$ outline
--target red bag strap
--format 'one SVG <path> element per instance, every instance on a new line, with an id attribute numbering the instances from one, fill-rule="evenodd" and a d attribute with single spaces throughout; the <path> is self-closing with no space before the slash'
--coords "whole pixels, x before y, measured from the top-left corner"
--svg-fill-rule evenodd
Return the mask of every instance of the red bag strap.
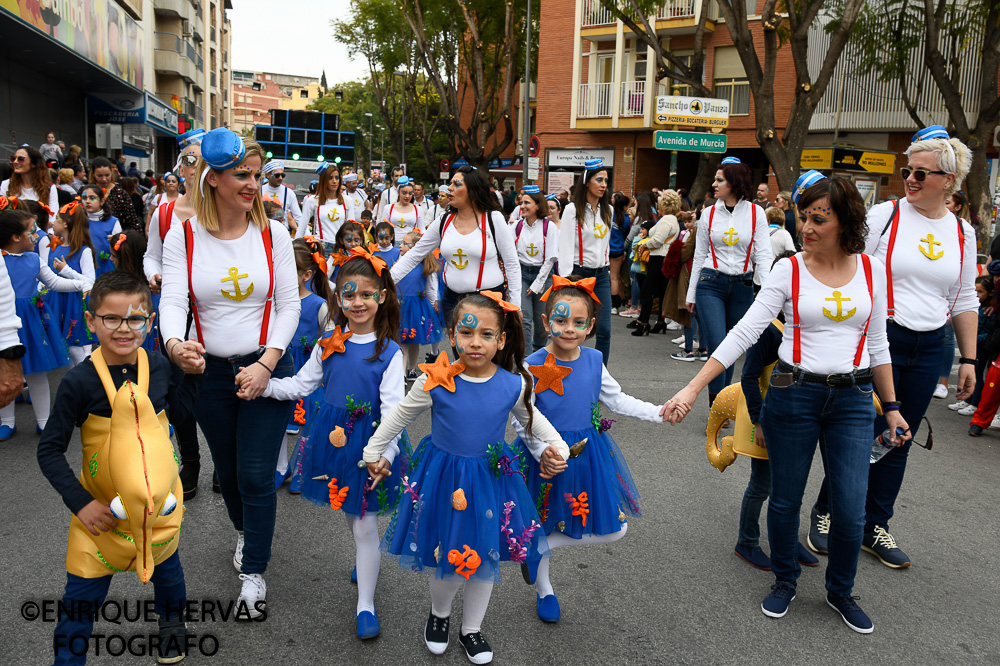
<path id="1" fill-rule="evenodd" d="M 582 226 L 577 219 L 578 242 L 579 260 L 579 264 L 582 268 L 583 266 L 584 257 L 583 252 L 583 243 Z"/>
<path id="2" fill-rule="evenodd" d="M 197 300 L 194 293 L 192 283 L 193 247 L 193 231 L 190 218 L 183 223 L 184 228 L 187 271 L 189 294 L 189 300 L 198 341 L 204 344 L 204 340 L 197 305 Z"/>
<path id="3" fill-rule="evenodd" d="M 274 290 L 273 242 L 270 227 L 270 222 L 268 222 L 264 230 L 262 230 L 262 238 L 268 266 L 269 286 L 266 301 L 264 307 L 263 321 L 259 339 L 259 346 L 264 349 L 266 340 L 272 306 Z"/>
<path id="4" fill-rule="evenodd" d="M 482 287 L 482 280 L 484 272 L 485 262 L 485 256 L 487 248 L 486 219 L 486 215 L 485 211 L 482 215 L 481 223 L 482 237 L 482 247 L 479 271 L 476 288 L 478 292 Z M 498 256 L 498 262 L 499 260 L 499 254 Z"/>
<path id="5" fill-rule="evenodd" d="M 321 205 L 319 201 L 318 195 L 317 194 L 316 203 L 316 225 L 317 231 L 319 235 L 320 240 L 323 240 L 323 227 L 320 216 L 320 211 Z"/>
<path id="6" fill-rule="evenodd" d="M 758 207 L 756 204 L 751 204 L 752 218 L 752 228 L 750 241 L 743 269 L 744 273 L 748 271 L 754 240 L 757 220 L 756 211 Z"/>
<path id="7" fill-rule="evenodd" d="M 964 231 L 962 227 L 963 220 L 959 217 L 957 222 L 958 230 L 958 237 L 960 252 L 960 264 L 959 289 L 956 293 L 955 299 L 949 311 L 949 318 L 957 304 L 961 289 L 962 276 L 964 272 L 964 251 L 965 238 Z"/>
<path id="8" fill-rule="evenodd" d="M 456 213 L 454 213 L 446 219 L 441 226 L 441 230 L 440 234 L 443 240 L 444 233 L 456 215 Z"/>
<path id="9" fill-rule="evenodd" d="M 871 263 L 868 255 L 862 254 L 861 257 L 869 294 L 872 304 L 870 313 L 863 330 L 854 359 L 854 367 L 856 371 L 860 366 L 862 356 L 868 335 L 868 332 L 874 306 L 873 280 Z"/>
<path id="10" fill-rule="evenodd" d="M 164 240 L 170 226 L 176 201 L 176 199 L 166 204 L 166 206 L 161 205 L 158 210 L 159 214 L 158 224 L 159 230 L 159 237 Z"/>
<path id="11" fill-rule="evenodd" d="M 800 366 L 801 360 L 800 319 L 798 305 L 800 282 L 799 268 L 797 256 L 791 257 L 792 271 L 792 280 L 793 336 L 793 364 L 796 369 Z"/>
<path id="12" fill-rule="evenodd" d="M 708 231 L 709 244 L 713 262 L 713 266 L 717 271 L 718 267 L 718 264 L 711 235 L 713 222 L 714 218 L 715 206 L 713 205 L 710 210 L 709 218 Z"/>
<path id="13" fill-rule="evenodd" d="M 898 202 L 897 202 L 890 222 L 891 228 L 885 263 L 886 267 L 887 283 L 887 317 L 890 322 L 894 321 L 894 296 L 891 263 L 893 251 L 897 232 L 900 215 Z"/>

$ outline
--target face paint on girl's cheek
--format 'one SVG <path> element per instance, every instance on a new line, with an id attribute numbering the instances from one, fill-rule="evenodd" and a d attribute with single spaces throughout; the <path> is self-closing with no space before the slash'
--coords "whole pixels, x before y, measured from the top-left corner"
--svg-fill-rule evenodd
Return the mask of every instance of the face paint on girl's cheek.
<path id="1" fill-rule="evenodd" d="M 478 327 L 478 318 L 474 314 L 470 313 L 464 313 L 462 318 L 460 320 L 458 326 L 462 327 L 466 327 L 474 329 Z"/>
<path id="2" fill-rule="evenodd" d="M 574 328 L 581 331 L 586 331 L 590 324 L 589 320 L 583 319 L 585 320 L 579 320 L 574 323 Z"/>
<path id="3" fill-rule="evenodd" d="M 553 310 L 553 315 L 559 317 L 568 318 L 571 313 L 571 309 L 569 304 L 565 302 L 561 302 L 556 304 Z"/>
<path id="4" fill-rule="evenodd" d="M 353 296 L 357 291 L 357 284 L 353 281 L 348 281 L 343 285 L 341 292 L 341 299 Z"/>

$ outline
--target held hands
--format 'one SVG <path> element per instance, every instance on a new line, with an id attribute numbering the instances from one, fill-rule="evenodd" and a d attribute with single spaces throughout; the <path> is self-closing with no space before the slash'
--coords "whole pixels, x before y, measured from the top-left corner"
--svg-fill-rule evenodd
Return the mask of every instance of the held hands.
<path id="1" fill-rule="evenodd" d="M 664 420 L 674 424 L 680 423 L 690 411 L 700 392 L 689 387 L 685 387 L 663 405 L 659 413 Z"/>
<path id="2" fill-rule="evenodd" d="M 95 536 L 99 536 L 98 530 L 105 532 L 112 528 L 116 527 L 118 523 L 111 511 L 108 505 L 103 504 L 95 499 L 90 502 L 76 514 L 81 523 Z"/>
<path id="3" fill-rule="evenodd" d="M 196 341 L 178 341 L 169 347 L 169 359 L 188 374 L 202 374 L 205 368 L 204 347 Z"/>
<path id="4" fill-rule="evenodd" d="M 261 363 L 257 362 L 245 367 L 239 367 L 240 371 L 235 378 L 234 382 L 240 388 L 236 391 L 238 397 L 245 400 L 253 400 L 260 396 L 266 388 L 270 377 L 270 372 Z"/>
<path id="5" fill-rule="evenodd" d="M 546 479 L 550 479 L 567 468 L 568 464 L 555 447 L 549 446 L 543 451 L 539 461 L 540 467 L 540 476 Z"/>
<path id="6" fill-rule="evenodd" d="M 891 440 L 897 447 L 902 445 L 907 441 L 913 438 L 907 423 L 903 418 L 898 410 L 890 410 L 885 415 L 888 427 L 893 434 Z M 901 435 L 896 435 L 897 428 L 902 428 L 905 432 Z"/>
<path id="7" fill-rule="evenodd" d="M 57 257 L 53 259 L 53 267 L 57 273 L 61 272 L 64 267 L 68 264 L 62 259 Z"/>
<path id="8" fill-rule="evenodd" d="M 372 480 L 371 489 L 374 489 L 382 480 L 384 478 L 391 476 L 390 465 L 389 461 L 384 457 L 380 457 L 379 461 L 375 463 L 366 463 L 370 476 Z"/>

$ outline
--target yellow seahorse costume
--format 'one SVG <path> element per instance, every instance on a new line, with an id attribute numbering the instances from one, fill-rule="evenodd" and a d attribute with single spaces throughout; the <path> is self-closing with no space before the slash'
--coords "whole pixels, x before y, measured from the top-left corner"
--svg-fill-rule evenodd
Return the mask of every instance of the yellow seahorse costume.
<path id="1" fill-rule="evenodd" d="M 106 362 L 99 347 L 90 356 L 105 389 L 112 408 L 111 418 L 90 415 L 81 427 L 84 461 L 79 480 L 95 499 L 104 504 L 109 504 L 119 521 L 118 526 L 95 537 L 75 515 L 71 518 L 66 561 L 67 572 L 86 578 L 95 578 L 123 571 L 135 570 L 144 585 L 150 580 L 156 564 L 170 557 L 177 549 L 179 532 L 184 512 L 182 487 L 178 475 L 178 465 L 168 433 L 168 423 L 164 411 L 157 415 L 147 393 L 149 382 L 149 366 L 145 350 L 138 349 L 138 384 L 126 382 L 116 391 Z"/>

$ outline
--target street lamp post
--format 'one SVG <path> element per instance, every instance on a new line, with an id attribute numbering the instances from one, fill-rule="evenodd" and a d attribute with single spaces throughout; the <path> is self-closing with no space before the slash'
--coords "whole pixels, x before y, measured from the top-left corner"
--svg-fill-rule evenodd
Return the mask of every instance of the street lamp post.
<path id="1" fill-rule="evenodd" d="M 526 33 L 525 70 L 524 85 L 523 89 L 524 103 L 522 115 L 522 122 L 523 126 L 522 135 L 522 186 L 528 185 L 528 145 L 530 138 L 529 126 L 530 110 L 530 104 L 529 100 L 530 94 L 531 64 L 531 0 L 527 0 Z"/>
<path id="2" fill-rule="evenodd" d="M 372 167 L 372 146 L 373 132 L 372 128 L 373 120 L 373 113 L 365 113 L 364 115 L 369 118 L 369 122 L 370 126 L 369 129 L 368 144 L 369 172 L 371 171 Z"/>
<path id="3" fill-rule="evenodd" d="M 399 76 L 402 80 L 402 102 L 401 125 L 401 165 L 405 165 L 407 160 L 405 151 L 406 143 L 405 126 L 406 104 L 405 94 L 406 76 L 405 72 L 395 71 L 394 73 L 394 77 Z M 406 172 L 404 169 L 404 175 Z"/>

